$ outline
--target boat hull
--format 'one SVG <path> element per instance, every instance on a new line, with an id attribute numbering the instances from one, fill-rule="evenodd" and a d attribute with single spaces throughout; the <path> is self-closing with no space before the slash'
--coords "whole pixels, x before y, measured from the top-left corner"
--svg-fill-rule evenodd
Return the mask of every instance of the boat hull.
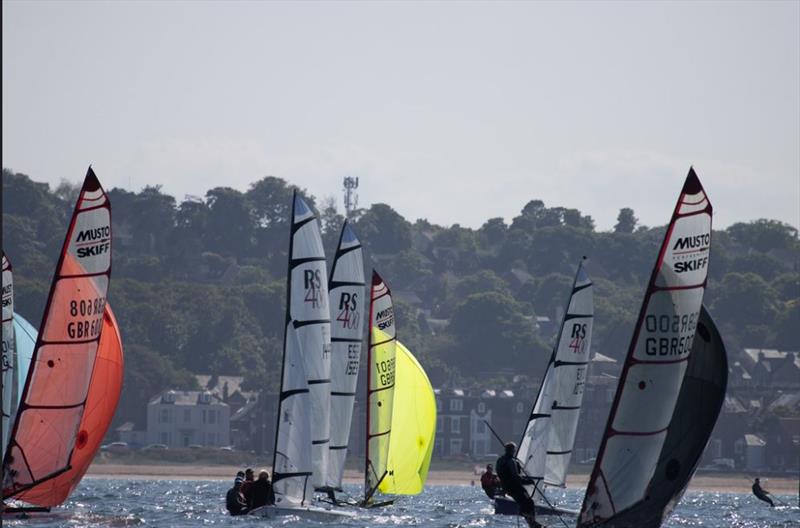
<path id="1" fill-rule="evenodd" d="M 314 506 L 281 506 L 267 505 L 255 509 L 249 512 L 250 515 L 267 518 L 273 518 L 291 516 L 295 516 L 301 519 L 324 522 L 338 519 L 353 518 L 356 516 L 354 513 L 335 509 L 330 509 Z"/>
<path id="2" fill-rule="evenodd" d="M 519 508 L 516 502 L 512 499 L 505 497 L 497 497 L 494 499 L 495 509 L 495 514 L 506 515 L 519 515 Z M 535 508 L 536 515 L 554 515 L 563 516 L 561 515 L 577 516 L 578 512 L 575 510 L 562 509 L 560 508 L 537 504 Z"/>

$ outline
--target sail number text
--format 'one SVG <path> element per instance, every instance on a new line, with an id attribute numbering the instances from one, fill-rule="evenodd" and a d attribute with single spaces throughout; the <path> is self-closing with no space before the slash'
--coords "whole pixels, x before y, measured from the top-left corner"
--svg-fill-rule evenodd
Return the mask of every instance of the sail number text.
<path id="1" fill-rule="evenodd" d="M 376 373 L 378 376 L 379 386 L 387 386 L 394 383 L 395 373 L 395 357 L 387 360 L 379 361 L 375 363 Z"/>
<path id="2" fill-rule="evenodd" d="M 102 325 L 102 319 L 106 301 L 104 297 L 98 297 L 93 299 L 71 300 L 69 307 L 71 317 L 92 318 L 74 321 L 70 321 L 67 325 L 67 334 L 70 339 L 90 339 L 99 336 Z"/>
<path id="3" fill-rule="evenodd" d="M 645 353 L 650 356 L 670 356 L 686 354 L 690 352 L 696 327 L 699 311 L 689 314 L 677 315 L 648 315 L 645 319 L 644 329 L 649 334 L 657 335 L 645 337 Z"/>

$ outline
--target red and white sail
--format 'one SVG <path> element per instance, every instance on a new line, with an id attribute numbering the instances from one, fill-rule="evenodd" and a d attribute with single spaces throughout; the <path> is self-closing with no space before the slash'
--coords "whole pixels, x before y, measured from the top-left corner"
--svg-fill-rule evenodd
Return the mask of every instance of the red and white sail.
<path id="1" fill-rule="evenodd" d="M 387 473 L 393 409 L 396 365 L 396 322 L 390 288 L 377 272 L 373 271 L 371 292 L 367 395 L 367 434 L 365 464 L 365 502 L 368 502 Z"/>
<path id="2" fill-rule="evenodd" d="M 331 441 L 329 449 L 329 459 L 327 487 L 334 489 L 341 489 L 352 419 L 360 361 L 366 301 L 362 251 L 361 243 L 346 220 L 342 228 L 338 246 L 331 270 L 329 286 L 331 323 Z"/>
<path id="3" fill-rule="evenodd" d="M 579 526 L 590 526 L 607 521 L 645 499 L 661 453 L 684 379 L 699 319 L 707 277 L 711 237 L 712 207 L 694 170 L 690 169 L 669 225 L 650 279 L 622 372 L 595 466 L 591 475 L 579 519 Z"/>
<path id="4" fill-rule="evenodd" d="M 111 215 L 109 199 L 90 167 L 81 189 L 57 266 L 43 317 L 30 371 L 23 389 L 19 408 L 3 463 L 3 499 L 8 498 L 62 473 L 69 468 L 85 406 L 102 330 L 111 266 Z"/>

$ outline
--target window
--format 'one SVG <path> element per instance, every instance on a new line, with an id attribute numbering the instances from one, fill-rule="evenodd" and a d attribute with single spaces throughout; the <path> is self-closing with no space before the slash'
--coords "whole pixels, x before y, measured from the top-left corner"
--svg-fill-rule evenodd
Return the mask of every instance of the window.
<path id="1" fill-rule="evenodd" d="M 460 429 L 460 421 L 461 423 L 460 417 L 451 417 L 451 433 L 455 433 L 460 434 L 461 430 Z"/>
<path id="2" fill-rule="evenodd" d="M 462 440 L 460 439 L 451 439 L 450 442 L 450 455 L 456 455 L 461 454 L 462 450 Z"/>
<path id="3" fill-rule="evenodd" d="M 169 410 L 167 409 L 163 409 L 159 410 L 158 423 L 169 423 Z"/>
<path id="4" fill-rule="evenodd" d="M 476 423 L 476 434 L 485 434 L 486 430 L 486 426 L 485 422 L 481 421 L 480 421 Z"/>
<path id="5" fill-rule="evenodd" d="M 450 411 L 462 411 L 463 409 L 463 400 L 459 399 L 451 399 L 450 402 Z"/>
<path id="6" fill-rule="evenodd" d="M 443 447 L 442 443 L 442 439 L 438 438 L 435 441 L 434 448 L 435 452 L 439 455 L 443 455 L 442 449 Z"/>
<path id="7" fill-rule="evenodd" d="M 442 404 L 440 399 L 438 398 L 436 398 L 436 405 L 437 411 L 441 411 L 442 409 Z"/>
<path id="8" fill-rule="evenodd" d="M 478 412 L 481 413 L 485 413 L 486 409 L 486 406 L 484 402 L 480 402 L 478 405 Z"/>
<path id="9" fill-rule="evenodd" d="M 443 430 L 443 417 L 441 416 L 437 416 L 437 420 L 436 431 L 437 433 L 441 433 Z"/>
<path id="10" fill-rule="evenodd" d="M 734 446 L 734 453 L 738 455 L 739 455 L 743 454 L 745 445 L 743 440 L 740 439 L 735 441 Z"/>
<path id="11" fill-rule="evenodd" d="M 215 424 L 216 422 L 217 415 L 217 411 L 215 410 L 209 410 L 208 415 L 208 423 L 211 424 Z"/>
<path id="12" fill-rule="evenodd" d="M 184 409 L 183 416 L 183 422 L 185 423 L 189 423 L 191 420 L 191 410 L 189 409 Z"/>
<path id="13" fill-rule="evenodd" d="M 205 409 L 203 409 L 201 413 L 201 416 L 202 424 L 207 424 L 207 410 Z"/>

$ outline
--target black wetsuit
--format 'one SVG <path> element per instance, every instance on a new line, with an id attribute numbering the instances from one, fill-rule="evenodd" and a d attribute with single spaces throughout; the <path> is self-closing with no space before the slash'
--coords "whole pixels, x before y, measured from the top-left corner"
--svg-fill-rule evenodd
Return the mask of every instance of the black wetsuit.
<path id="1" fill-rule="evenodd" d="M 248 504 L 251 509 L 270 504 L 274 504 L 275 500 L 272 485 L 269 480 L 262 480 L 260 479 L 253 482 L 249 488 L 247 498 Z"/>
<path id="2" fill-rule="evenodd" d="M 240 488 L 234 487 L 229 489 L 226 495 L 226 508 L 232 516 L 247 514 L 248 509 L 245 500 L 240 491 Z"/>
<path id="3" fill-rule="evenodd" d="M 503 489 L 507 495 L 513 498 L 520 508 L 520 514 L 535 520 L 535 507 L 531 498 L 528 494 L 523 485 L 523 480 L 520 475 L 520 468 L 518 462 L 515 457 L 506 454 L 497 459 L 495 467 Z"/>
<path id="4" fill-rule="evenodd" d="M 767 492 L 762 488 L 758 482 L 753 484 L 752 489 L 753 494 L 759 499 L 763 501 L 768 503 L 772 507 L 774 507 L 774 503 L 770 497 L 769 497 Z"/>

